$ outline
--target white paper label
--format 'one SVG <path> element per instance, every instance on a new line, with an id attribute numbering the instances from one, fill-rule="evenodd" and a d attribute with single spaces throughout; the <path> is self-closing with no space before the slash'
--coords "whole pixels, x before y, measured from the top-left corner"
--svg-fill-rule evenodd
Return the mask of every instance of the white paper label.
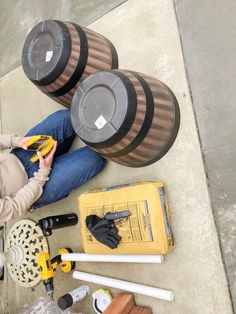
<path id="1" fill-rule="evenodd" d="M 100 129 L 104 127 L 104 126 L 107 122 L 105 118 L 101 115 L 99 117 L 95 122 L 95 124 L 99 130 Z"/>
<path id="2" fill-rule="evenodd" d="M 53 55 L 53 51 L 47 51 L 46 56 L 46 57 L 45 61 L 48 62 L 50 61 Z"/>

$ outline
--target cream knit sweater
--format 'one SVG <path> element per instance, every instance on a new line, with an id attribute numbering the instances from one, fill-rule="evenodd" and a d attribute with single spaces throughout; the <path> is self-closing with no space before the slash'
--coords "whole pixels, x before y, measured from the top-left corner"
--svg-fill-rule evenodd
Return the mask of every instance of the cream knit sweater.
<path id="1" fill-rule="evenodd" d="M 18 217 L 25 214 L 29 210 L 31 206 L 41 195 L 43 190 L 43 186 L 47 180 L 51 169 L 47 168 L 39 169 L 38 172 L 34 173 L 34 177 L 28 180 L 27 174 L 20 160 L 13 154 L 0 152 L 0 222 L 4 222 Z M 16 147 L 20 138 L 14 135 L 0 135 L 0 151 L 15 147 Z"/>

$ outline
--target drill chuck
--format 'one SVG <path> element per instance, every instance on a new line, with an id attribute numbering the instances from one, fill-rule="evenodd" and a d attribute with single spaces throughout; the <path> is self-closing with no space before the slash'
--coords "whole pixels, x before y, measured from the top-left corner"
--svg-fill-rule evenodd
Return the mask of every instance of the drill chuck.
<path id="1" fill-rule="evenodd" d="M 45 287 L 46 291 L 49 296 L 53 296 L 54 290 L 53 278 L 49 278 L 49 279 L 43 281 L 43 283 Z"/>

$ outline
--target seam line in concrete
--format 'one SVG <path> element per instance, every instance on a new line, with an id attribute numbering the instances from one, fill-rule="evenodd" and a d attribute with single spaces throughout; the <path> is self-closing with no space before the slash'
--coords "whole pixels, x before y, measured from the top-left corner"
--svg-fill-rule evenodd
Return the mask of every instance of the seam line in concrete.
<path id="1" fill-rule="evenodd" d="M 233 305 L 233 300 L 231 292 L 229 280 L 224 259 L 222 246 L 221 244 L 221 240 L 218 233 L 216 221 L 213 209 L 213 204 L 210 189 L 210 183 L 208 173 L 206 166 L 205 157 L 203 151 L 203 147 L 200 135 L 199 127 L 198 126 L 194 104 L 190 82 L 189 76 L 186 65 L 184 52 L 183 45 L 183 40 L 178 20 L 178 11 L 176 3 L 175 5 L 175 0 L 172 0 L 173 5 L 175 14 L 176 21 L 179 33 L 180 42 L 182 54 L 184 62 L 184 66 L 187 83 L 189 91 L 192 104 L 193 111 L 195 123 L 197 131 L 199 143 L 200 143 L 201 153 L 203 161 L 203 165 L 206 178 L 206 181 L 210 204 L 212 211 L 215 226 L 219 245 L 220 249 L 221 256 L 223 263 L 224 268 L 227 282 L 228 289 L 231 302 L 232 311 L 234 312 Z"/>

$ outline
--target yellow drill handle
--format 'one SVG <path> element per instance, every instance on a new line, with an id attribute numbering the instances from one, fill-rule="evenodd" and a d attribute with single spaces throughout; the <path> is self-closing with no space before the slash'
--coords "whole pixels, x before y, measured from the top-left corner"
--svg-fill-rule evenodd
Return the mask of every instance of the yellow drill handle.
<path id="1" fill-rule="evenodd" d="M 54 272 L 51 263 L 50 256 L 48 252 L 43 252 L 39 254 L 38 259 L 38 264 L 40 272 L 40 277 L 42 281 L 49 279 L 54 277 Z"/>

